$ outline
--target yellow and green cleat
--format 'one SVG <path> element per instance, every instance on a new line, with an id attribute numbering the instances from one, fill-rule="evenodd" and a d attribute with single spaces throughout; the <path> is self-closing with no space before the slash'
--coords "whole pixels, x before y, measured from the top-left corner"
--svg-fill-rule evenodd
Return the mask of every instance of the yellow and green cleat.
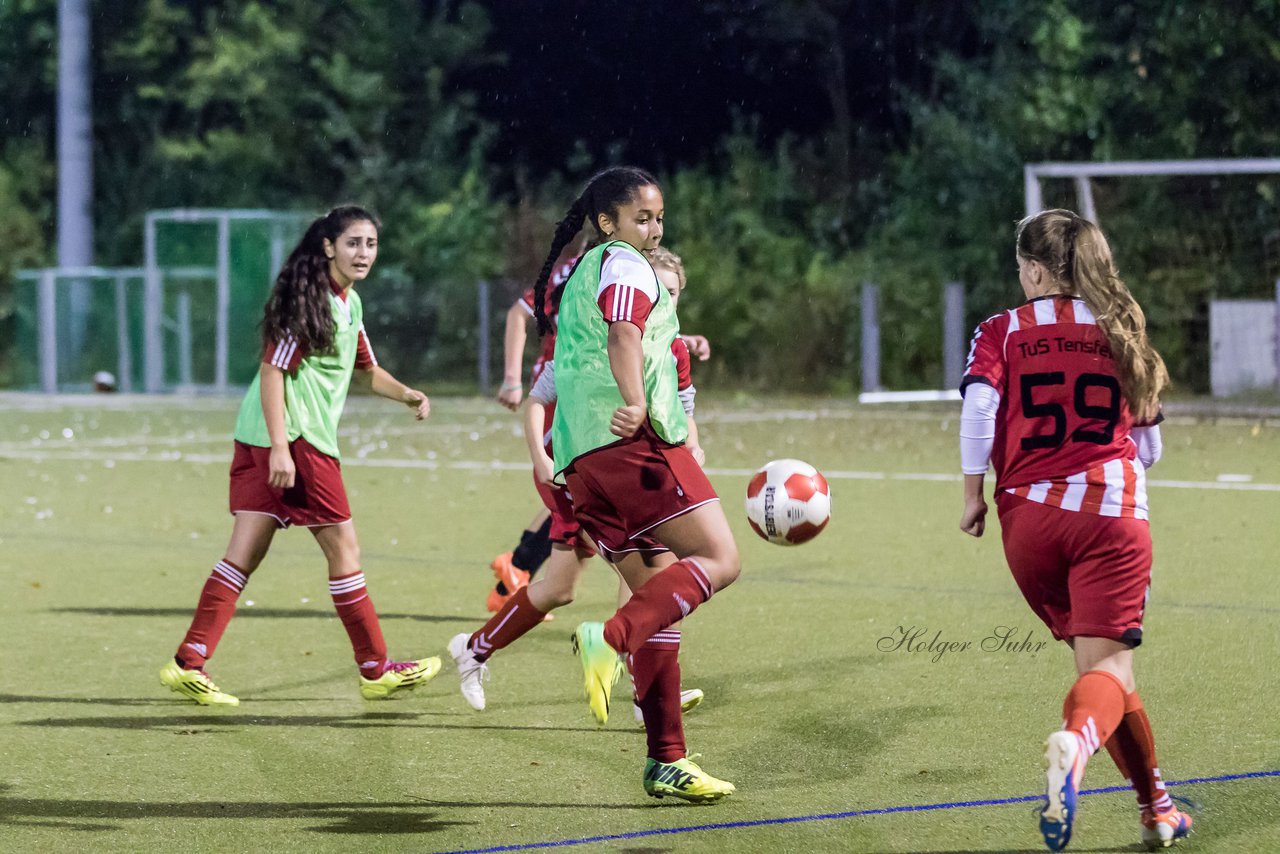
<path id="1" fill-rule="evenodd" d="M 572 638 L 573 649 L 580 659 L 584 676 L 584 688 L 591 711 L 598 724 L 603 725 L 608 719 L 612 689 L 623 671 L 623 665 L 618 652 L 608 645 L 603 638 L 604 624 L 599 622 L 584 622 L 578 626 Z"/>
<path id="2" fill-rule="evenodd" d="M 441 658 L 432 656 L 421 660 L 400 662 L 388 661 L 384 671 L 377 679 L 360 678 L 360 691 L 363 698 L 369 700 L 385 699 L 402 690 L 410 690 L 432 679 L 441 670 Z"/>
<path id="3" fill-rule="evenodd" d="M 646 762 L 643 783 L 647 795 L 658 799 L 668 796 L 694 803 L 711 803 L 733 794 L 736 790 L 732 783 L 712 777 L 689 758 L 683 758 L 667 764 L 650 758 Z"/>
<path id="4" fill-rule="evenodd" d="M 184 669 L 172 658 L 160 671 L 159 676 L 161 684 L 201 705 L 208 706 L 239 706 L 239 698 L 221 691 L 218 687 L 202 669 Z"/>

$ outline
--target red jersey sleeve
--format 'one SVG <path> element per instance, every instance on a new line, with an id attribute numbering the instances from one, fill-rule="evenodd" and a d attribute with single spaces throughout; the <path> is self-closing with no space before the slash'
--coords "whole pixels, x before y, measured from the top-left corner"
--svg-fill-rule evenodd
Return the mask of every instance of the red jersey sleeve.
<path id="1" fill-rule="evenodd" d="M 691 369 L 691 361 L 688 348 L 682 338 L 678 337 L 673 340 L 671 347 L 676 366 L 678 382 L 678 390 L 682 391 L 692 386 Z"/>
<path id="2" fill-rule="evenodd" d="M 1004 349 L 1009 323 L 1007 311 L 982 321 L 976 329 L 972 340 L 960 389 L 962 396 L 967 387 L 976 382 L 987 384 L 993 388 L 1003 397 L 1005 392 L 1007 361 Z"/>
<path id="3" fill-rule="evenodd" d="M 362 324 L 358 332 L 356 356 L 354 368 L 365 370 L 370 370 L 378 365 L 378 363 L 368 338 L 364 325 Z"/>
<path id="4" fill-rule="evenodd" d="M 534 316 L 535 297 L 533 288 L 529 288 L 523 292 L 519 299 L 516 301 L 516 305 L 521 306 L 530 316 Z"/>
<path id="5" fill-rule="evenodd" d="M 276 342 L 269 342 L 264 348 L 260 362 L 275 366 L 287 373 L 295 372 L 306 354 L 303 350 L 294 336 L 290 334 L 280 341 Z"/>
<path id="6" fill-rule="evenodd" d="M 647 318 L 658 297 L 658 282 L 653 270 L 644 260 L 624 251 L 616 251 L 607 254 L 602 266 L 597 302 L 604 320 L 611 325 L 616 322 L 628 322 L 637 326 L 643 332 Z"/>

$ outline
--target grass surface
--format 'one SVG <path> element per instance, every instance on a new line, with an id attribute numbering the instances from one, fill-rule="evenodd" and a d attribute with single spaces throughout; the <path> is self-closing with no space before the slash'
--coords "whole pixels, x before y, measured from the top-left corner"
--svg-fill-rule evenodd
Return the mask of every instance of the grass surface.
<path id="1" fill-rule="evenodd" d="M 480 626 L 492 555 L 511 547 L 536 506 L 513 416 L 482 400 L 439 399 L 426 425 L 382 401 L 354 400 L 344 423 L 344 466 L 370 586 L 393 656 L 444 655 L 442 676 L 413 694 L 378 704 L 360 700 L 349 645 L 327 597 L 325 564 L 306 531 L 285 531 L 248 587 L 210 670 L 221 686 L 243 699 L 238 710 L 203 710 L 160 688 L 155 674 L 182 637 L 201 586 L 227 538 L 226 474 L 236 401 L 4 397 L 0 402 L 0 757 L 0 848 L 7 851 L 452 850 L 541 843 L 644 831 L 1034 795 L 1041 782 L 1040 750 L 1073 677 L 1066 648 L 984 652 L 980 642 L 1002 626 L 1048 643 L 1004 567 L 996 524 L 981 541 L 959 534 L 955 409 L 865 410 L 834 401 L 741 400 L 698 404 L 704 447 L 744 555 L 744 577 L 687 621 L 682 659 L 685 685 L 706 690 L 708 701 L 686 720 L 687 740 L 709 771 L 738 784 L 738 795 L 711 808 L 645 799 L 640 784 L 645 745 L 625 703 L 603 730 L 588 715 L 568 637 L 577 621 L 608 616 L 617 584 L 602 563 L 585 575 L 577 601 L 492 660 L 488 710 L 475 714 L 462 701 L 444 645 L 453 634 Z M 1152 473 L 1151 498 L 1157 569 L 1137 671 L 1167 781 L 1280 769 L 1279 591 L 1273 580 L 1280 543 L 1279 429 L 1247 421 L 1204 423 L 1175 418 L 1165 425 L 1165 458 Z M 585 844 L 572 850 L 963 852 L 1042 851 L 1030 802 L 688 831 Z M 801 456 L 832 476 L 835 520 L 813 544 L 786 550 L 756 539 L 741 517 L 745 472 L 776 456 Z M 1280 777 L 1176 787 L 1203 805 L 1188 851 L 1280 851 Z M 1131 794 L 1088 796 L 1071 851 L 1137 851 L 1138 827 Z M 972 647 L 942 654 L 879 650 L 877 642 L 911 626 Z M 1122 782 L 1104 753 L 1092 761 L 1085 785 L 1105 788 Z"/>

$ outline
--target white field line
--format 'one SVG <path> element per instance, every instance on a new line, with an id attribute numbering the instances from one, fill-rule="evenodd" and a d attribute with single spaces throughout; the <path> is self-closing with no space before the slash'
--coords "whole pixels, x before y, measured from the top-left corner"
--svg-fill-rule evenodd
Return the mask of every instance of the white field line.
<path id="1" fill-rule="evenodd" d="M 34 462 L 55 461 L 183 463 L 202 465 L 230 464 L 230 455 L 225 453 L 184 454 L 178 451 L 151 453 L 128 452 L 106 453 L 100 451 L 54 450 L 23 449 L 0 451 L 0 458 Z M 353 457 L 347 457 L 342 460 L 343 467 L 396 468 L 431 470 L 528 471 L 531 465 L 526 461 L 516 462 L 498 460 L 455 460 Z M 961 483 L 963 476 L 957 473 L 902 472 L 828 470 L 822 473 L 828 480 L 865 480 Z M 1280 492 L 1280 483 L 1257 483 L 1150 479 L 1147 486 L 1161 488 L 1224 491 Z M 756 473 L 754 468 L 706 468 L 708 476 L 748 477 Z"/>
<path id="2" fill-rule="evenodd" d="M 232 442 L 231 433 L 203 433 L 180 436 L 156 436 L 148 434 L 137 434 L 125 436 L 63 439 L 61 435 L 51 434 L 49 438 L 32 437 L 24 440 L 0 442 L 0 455 L 12 452 L 29 450 L 50 451 L 73 450 L 79 448 L 98 448 L 175 447 Z M 474 425 L 444 424 L 443 425 L 381 426 L 365 428 L 354 426 L 341 428 L 338 432 L 341 437 L 373 442 L 383 436 L 401 436 L 417 434 L 425 436 L 445 434 L 481 434 L 492 433 L 506 435 L 508 428 L 495 429 L 492 425 Z"/>

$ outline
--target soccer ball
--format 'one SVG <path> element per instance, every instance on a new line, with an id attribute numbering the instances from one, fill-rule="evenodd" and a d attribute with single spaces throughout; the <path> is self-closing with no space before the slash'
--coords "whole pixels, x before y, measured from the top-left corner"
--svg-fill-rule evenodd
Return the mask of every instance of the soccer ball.
<path id="1" fill-rule="evenodd" d="M 812 465 L 796 459 L 782 459 L 769 462 L 753 476 L 747 487 L 746 512 L 750 526 L 763 538 L 778 545 L 797 545 L 813 539 L 825 528 L 830 519 L 830 490 L 826 479 Z"/>

